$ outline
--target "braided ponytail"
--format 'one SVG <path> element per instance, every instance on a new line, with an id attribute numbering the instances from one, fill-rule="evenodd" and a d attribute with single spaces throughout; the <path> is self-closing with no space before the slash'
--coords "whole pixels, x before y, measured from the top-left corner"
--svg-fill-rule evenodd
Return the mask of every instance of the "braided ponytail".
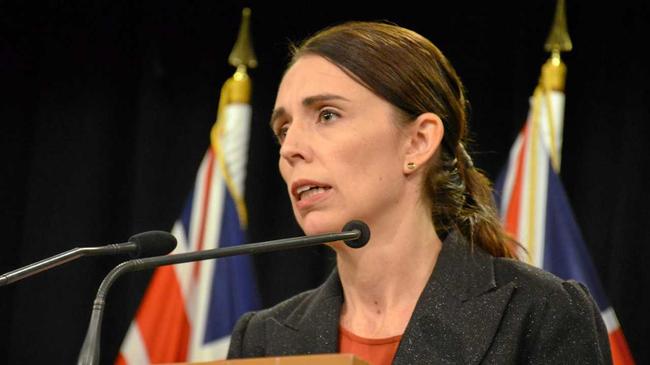
<path id="1" fill-rule="evenodd" d="M 491 185 L 486 176 L 473 166 L 473 162 L 463 143 L 458 143 L 455 153 L 450 153 L 446 148 L 442 149 L 437 162 L 430 168 L 425 177 L 425 196 L 429 197 L 434 224 L 439 235 L 443 236 L 453 230 L 458 230 L 473 244 L 475 244 L 494 256 L 501 257 L 514 257 L 512 250 L 514 242 L 503 230 L 498 217 L 492 195 Z"/>

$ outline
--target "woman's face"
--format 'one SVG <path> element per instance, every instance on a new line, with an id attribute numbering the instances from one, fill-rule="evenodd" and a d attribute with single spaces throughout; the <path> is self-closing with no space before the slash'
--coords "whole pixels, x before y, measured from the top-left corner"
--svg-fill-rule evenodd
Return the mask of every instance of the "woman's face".
<path id="1" fill-rule="evenodd" d="M 361 219 L 370 225 L 379 224 L 394 225 L 400 214 L 399 202 L 405 186 L 404 165 L 405 137 L 395 121 L 397 113 L 392 105 L 380 98 L 348 76 L 339 68 L 322 57 L 305 54 L 286 73 L 280 85 L 272 118 L 272 126 L 281 143 L 279 163 L 280 172 L 286 183 L 296 219 L 307 235 L 341 230 L 350 219 Z"/>

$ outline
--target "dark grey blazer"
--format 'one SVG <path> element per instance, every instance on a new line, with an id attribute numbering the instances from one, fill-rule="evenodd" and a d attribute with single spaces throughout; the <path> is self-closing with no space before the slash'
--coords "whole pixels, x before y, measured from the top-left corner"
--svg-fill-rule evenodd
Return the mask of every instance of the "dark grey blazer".
<path id="1" fill-rule="evenodd" d="M 611 357 L 607 333 L 598 309 L 586 288 L 575 281 L 564 281 L 546 272 L 515 260 L 493 257 L 476 247 L 472 248 L 457 234 L 452 233 L 445 240 L 434 270 L 418 302 L 401 340 L 393 364 L 611 364 Z M 302 293 L 269 309 L 245 314 L 239 320 L 233 332 L 228 357 L 232 358 L 327 353 L 338 353 L 338 327 L 343 294 L 337 270 L 317 289 Z"/>

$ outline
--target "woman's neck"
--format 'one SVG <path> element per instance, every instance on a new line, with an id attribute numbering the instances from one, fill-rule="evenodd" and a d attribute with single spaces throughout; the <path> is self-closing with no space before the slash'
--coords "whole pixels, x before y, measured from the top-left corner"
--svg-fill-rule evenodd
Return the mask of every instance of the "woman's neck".
<path id="1" fill-rule="evenodd" d="M 414 215 L 410 217 L 402 217 L 399 224 L 379 224 L 371 225 L 371 241 L 363 249 L 357 250 L 337 247 L 337 265 L 343 288 L 345 299 L 341 314 L 341 323 L 345 328 L 362 337 L 378 338 L 398 335 L 402 333 L 431 274 L 441 248 L 441 243 L 430 220 L 426 219 L 427 215 Z"/>

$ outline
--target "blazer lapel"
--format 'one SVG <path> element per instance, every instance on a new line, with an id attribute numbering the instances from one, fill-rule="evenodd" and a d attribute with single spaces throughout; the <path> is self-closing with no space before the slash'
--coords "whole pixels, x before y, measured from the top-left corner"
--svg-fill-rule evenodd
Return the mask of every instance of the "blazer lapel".
<path id="1" fill-rule="evenodd" d="M 480 362 L 489 348 L 499 325 L 504 311 L 510 299 L 514 286 L 510 284 L 497 289 L 494 277 L 492 257 L 477 247 L 470 247 L 458 233 L 450 233 L 443 243 L 443 247 L 433 272 L 419 300 L 399 346 L 393 364 L 475 364 Z"/>
<path id="2" fill-rule="evenodd" d="M 338 349 L 338 326 L 342 301 L 342 290 L 338 273 L 335 269 L 324 284 L 315 290 L 310 300 L 304 302 L 291 313 L 284 321 L 273 318 L 268 319 L 266 325 L 266 342 L 268 346 L 268 353 L 274 355 L 314 354 L 325 353 L 336 353 Z"/>

